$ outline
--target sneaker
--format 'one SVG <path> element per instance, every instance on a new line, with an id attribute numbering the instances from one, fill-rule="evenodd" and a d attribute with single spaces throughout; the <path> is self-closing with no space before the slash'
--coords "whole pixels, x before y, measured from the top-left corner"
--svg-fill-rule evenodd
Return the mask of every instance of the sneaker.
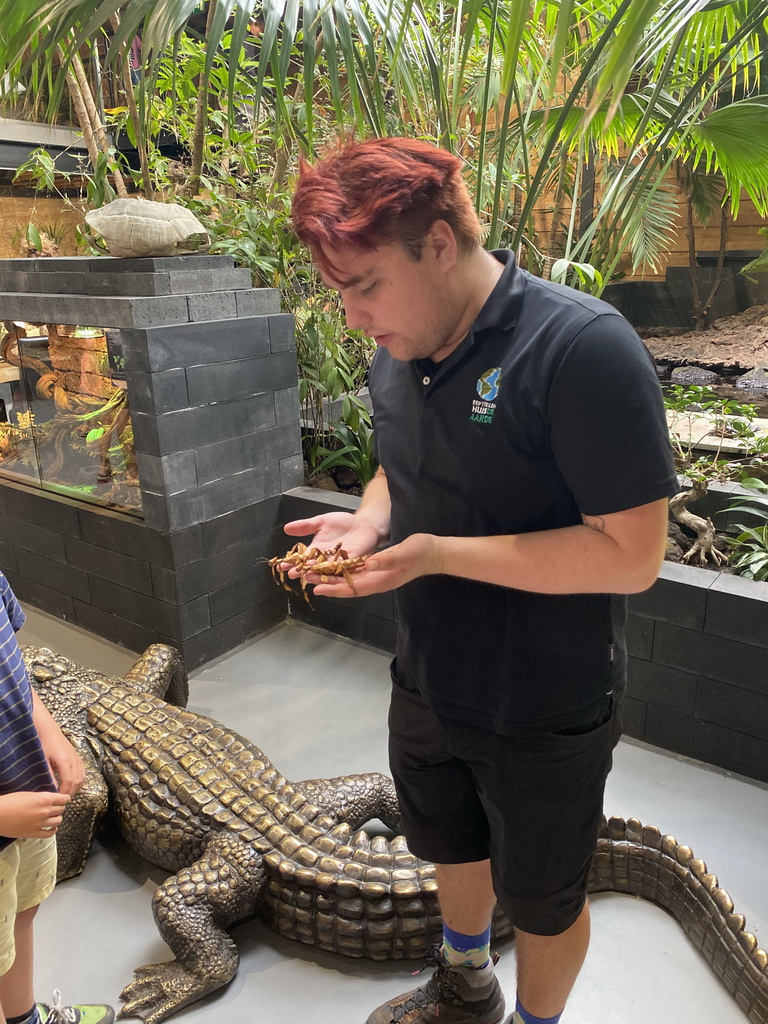
<path id="1" fill-rule="evenodd" d="M 431 978 L 422 986 L 395 998 L 376 1009 L 368 1018 L 367 1024 L 496 1024 L 504 1014 L 504 998 L 493 968 L 497 958 L 481 969 L 449 965 L 443 957 L 440 946 L 435 946 L 428 955 L 424 970 L 433 965 L 436 969 Z"/>
<path id="2" fill-rule="evenodd" d="M 69 1006 L 62 1006 L 60 990 L 53 990 L 53 1004 L 36 1003 L 41 1024 L 113 1024 L 115 1017 L 113 1008 L 104 1004 L 77 1004 Z"/>

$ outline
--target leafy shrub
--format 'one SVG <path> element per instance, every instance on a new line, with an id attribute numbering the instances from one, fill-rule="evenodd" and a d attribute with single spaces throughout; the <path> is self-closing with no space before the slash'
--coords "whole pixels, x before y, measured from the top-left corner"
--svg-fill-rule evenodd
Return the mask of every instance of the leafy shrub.
<path id="1" fill-rule="evenodd" d="M 768 473 L 768 437 L 759 435 L 755 429 L 756 406 L 721 396 L 711 387 L 674 385 L 665 390 L 664 401 L 667 411 L 676 414 L 676 420 L 670 431 L 670 439 L 678 473 L 694 481 L 706 482 L 711 481 L 740 480 Z M 702 452 L 701 443 L 706 436 L 718 437 L 717 447 L 711 452 Z M 725 439 L 731 440 L 730 450 L 735 445 L 739 451 L 725 450 Z M 697 430 L 696 425 L 702 419 L 705 424 Z"/>
<path id="2" fill-rule="evenodd" d="M 758 581 L 768 581 L 768 486 L 763 481 L 753 478 L 749 478 L 743 481 L 744 485 L 761 493 L 751 496 L 737 498 L 729 507 L 730 512 L 748 513 L 752 520 L 762 521 L 763 525 L 751 526 L 737 523 L 736 528 L 741 531 L 736 537 L 728 538 L 729 545 L 732 549 L 731 565 L 737 570 L 738 574 Z"/>
<path id="3" fill-rule="evenodd" d="M 348 468 L 355 473 L 361 486 L 365 487 L 375 475 L 377 463 L 374 457 L 373 431 L 369 421 L 361 418 L 357 430 L 353 429 L 348 423 L 338 420 L 331 425 L 332 437 L 341 443 L 341 448 L 331 449 L 322 445 L 317 446 L 317 454 L 322 457 L 315 467 L 317 473 L 340 467 Z"/>

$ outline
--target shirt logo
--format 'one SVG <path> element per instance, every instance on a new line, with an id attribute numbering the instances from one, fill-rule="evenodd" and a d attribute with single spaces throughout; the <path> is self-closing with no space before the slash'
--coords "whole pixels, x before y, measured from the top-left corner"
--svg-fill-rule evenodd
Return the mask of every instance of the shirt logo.
<path id="1" fill-rule="evenodd" d="M 501 380 L 501 367 L 488 369 L 478 380 L 476 386 L 477 393 L 480 397 L 479 400 L 473 400 L 471 410 L 470 421 L 491 424 L 496 409 L 495 402 L 499 392 Z"/>

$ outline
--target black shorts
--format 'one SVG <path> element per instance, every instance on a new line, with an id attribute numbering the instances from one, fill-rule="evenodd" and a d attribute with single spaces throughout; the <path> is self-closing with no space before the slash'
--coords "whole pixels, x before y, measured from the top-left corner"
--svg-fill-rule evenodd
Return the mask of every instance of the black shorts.
<path id="1" fill-rule="evenodd" d="M 534 935 L 557 935 L 576 921 L 585 903 L 588 878 L 603 807 L 604 786 L 622 727 L 611 696 L 607 695 L 604 708 L 582 725 L 559 732 L 513 737 L 499 735 L 467 723 L 438 716 L 425 705 L 419 694 L 394 684 L 390 712 L 390 765 L 402 811 L 404 831 L 411 851 L 423 859 L 445 864 L 490 860 L 495 890 L 500 905 L 515 926 Z"/>

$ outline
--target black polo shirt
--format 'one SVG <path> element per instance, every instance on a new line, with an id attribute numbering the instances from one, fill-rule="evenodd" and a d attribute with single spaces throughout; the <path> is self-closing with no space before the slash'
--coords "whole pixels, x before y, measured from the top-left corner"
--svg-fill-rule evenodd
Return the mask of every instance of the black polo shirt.
<path id="1" fill-rule="evenodd" d="M 652 359 L 632 327 L 612 306 L 575 290 L 548 282 L 517 268 L 511 251 L 493 253 L 506 267 L 464 342 L 443 362 L 394 360 L 384 348 L 376 353 L 370 375 L 378 456 L 387 476 L 392 503 L 391 536 L 393 544 L 418 531 L 450 537 L 516 534 L 581 524 L 582 516 L 615 513 L 672 495 L 677 487 L 662 400 Z M 569 726 L 603 703 L 607 692 L 624 690 L 626 663 L 624 636 L 626 598 L 613 595 L 545 595 L 448 576 L 419 578 L 395 592 L 399 623 L 396 679 L 419 690 L 436 712 L 505 734 Z"/>

